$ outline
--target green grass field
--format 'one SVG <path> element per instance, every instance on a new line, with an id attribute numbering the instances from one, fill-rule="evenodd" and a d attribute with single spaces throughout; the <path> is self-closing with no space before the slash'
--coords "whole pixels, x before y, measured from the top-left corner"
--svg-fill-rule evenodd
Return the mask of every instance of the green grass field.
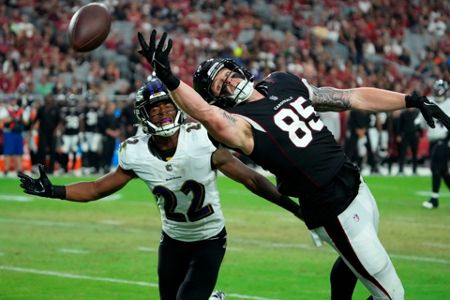
<path id="1" fill-rule="evenodd" d="M 0 179 L 0 300 L 19 300 L 93 299 L 98 300 L 125 299 L 129 300 L 158 299 L 156 266 L 157 250 L 160 232 L 160 218 L 153 197 L 142 182 L 135 180 L 111 198 L 85 204 L 31 197 L 21 192 L 17 179 Z M 336 255 L 328 245 L 315 249 L 303 224 L 288 213 L 253 195 L 238 184 L 221 177 L 219 183 L 229 236 L 228 249 L 222 266 L 217 288 L 226 292 L 229 299 L 306 299 L 329 299 L 328 274 Z M 421 208 L 421 202 L 429 197 L 419 193 L 429 191 L 430 177 L 366 177 L 377 200 L 381 216 L 380 236 L 392 259 L 402 280 L 409 300 L 450 299 L 450 198 L 447 189 L 443 187 L 440 209 L 430 211 Z M 354 299 L 366 299 L 368 292 L 358 284 Z M 54 182 L 59 184 L 81 180 L 78 178 L 53 178 Z"/>

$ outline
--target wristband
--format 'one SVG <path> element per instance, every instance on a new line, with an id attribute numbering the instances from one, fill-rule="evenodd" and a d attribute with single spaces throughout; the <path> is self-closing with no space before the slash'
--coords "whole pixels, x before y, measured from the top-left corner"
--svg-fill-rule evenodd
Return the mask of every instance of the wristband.
<path id="1" fill-rule="evenodd" d="M 426 97 L 422 96 L 421 96 L 415 92 L 413 92 L 412 95 L 406 95 L 405 98 L 405 106 L 406 108 L 410 108 L 412 107 L 422 109 L 424 105 L 424 103 L 429 103 L 428 99 Z"/>
<path id="2" fill-rule="evenodd" d="M 66 195 L 66 187 L 64 186 L 53 185 L 52 188 L 51 198 L 54 198 L 65 199 Z"/>
<path id="3" fill-rule="evenodd" d="M 179 79 L 175 76 L 172 74 L 171 74 L 165 78 L 160 78 L 169 91 L 172 91 L 176 89 L 180 84 L 180 79 Z"/>
<path id="4" fill-rule="evenodd" d="M 415 96 L 417 95 L 406 95 L 405 98 L 405 107 L 408 108 L 413 107 L 417 107 L 417 98 Z"/>

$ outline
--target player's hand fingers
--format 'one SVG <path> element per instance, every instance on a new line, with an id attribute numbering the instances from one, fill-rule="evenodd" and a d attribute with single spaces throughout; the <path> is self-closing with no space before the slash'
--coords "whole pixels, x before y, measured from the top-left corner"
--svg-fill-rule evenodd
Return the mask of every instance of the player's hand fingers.
<path id="1" fill-rule="evenodd" d="M 138 51 L 139 53 L 144 55 L 145 57 L 146 51 L 147 53 L 149 48 L 146 42 L 144 37 L 143 36 L 139 31 L 138 33 L 138 40 L 141 47 L 141 50 Z"/>
<path id="2" fill-rule="evenodd" d="M 29 177 L 29 176 L 25 174 L 21 171 L 19 171 L 17 175 L 21 180 L 24 179 L 30 178 Z"/>
<path id="3" fill-rule="evenodd" d="M 164 55 L 168 56 L 172 48 L 173 42 L 171 41 L 173 40 L 169 38 L 168 41 L 167 46 L 163 53 L 164 53 Z"/>
<path id="4" fill-rule="evenodd" d="M 44 165 L 40 164 L 38 166 L 39 175 L 40 173 L 39 180 L 41 180 L 48 179 L 45 169 Z"/>
<path id="5" fill-rule="evenodd" d="M 167 36 L 167 32 L 164 32 L 159 42 L 157 47 L 156 52 L 161 53 L 162 53 L 164 45 L 165 45 L 165 43 Z"/>
<path id="6" fill-rule="evenodd" d="M 151 51 L 154 51 L 156 44 L 156 39 L 157 31 L 154 29 L 153 29 L 150 36 L 149 44 L 149 48 L 153 50 Z"/>

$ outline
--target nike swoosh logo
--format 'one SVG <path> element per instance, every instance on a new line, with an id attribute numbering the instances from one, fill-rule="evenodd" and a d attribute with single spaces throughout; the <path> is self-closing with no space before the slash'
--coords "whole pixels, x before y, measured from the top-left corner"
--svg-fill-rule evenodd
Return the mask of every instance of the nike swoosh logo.
<path id="1" fill-rule="evenodd" d="M 45 188 L 42 183 L 43 182 L 39 181 L 39 184 L 41 188 L 40 192 L 38 189 L 37 192 L 43 193 L 41 192 L 45 192 Z"/>

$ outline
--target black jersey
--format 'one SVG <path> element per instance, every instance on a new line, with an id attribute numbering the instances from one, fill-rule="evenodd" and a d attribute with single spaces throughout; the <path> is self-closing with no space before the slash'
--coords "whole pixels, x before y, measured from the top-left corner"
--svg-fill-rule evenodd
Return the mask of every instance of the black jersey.
<path id="1" fill-rule="evenodd" d="M 88 108 L 85 108 L 84 117 L 84 121 L 85 129 L 83 129 L 87 132 L 99 132 L 100 130 L 100 109 L 96 107 L 87 107 Z"/>
<path id="2" fill-rule="evenodd" d="M 331 132 L 325 127 L 315 111 L 309 98 L 309 86 L 306 80 L 300 80 L 297 76 L 287 73 L 278 72 L 270 74 L 261 84 L 268 94 L 264 99 L 231 108 L 229 112 L 244 117 L 252 126 L 255 147 L 249 157 L 256 163 L 276 175 L 278 187 L 282 194 L 299 197 L 304 210 L 310 210 L 313 218 L 322 220 L 308 220 L 305 216 L 305 221 L 309 227 L 320 226 L 324 219 L 319 215 L 327 216 L 334 215 L 344 210 L 352 199 L 343 203 L 336 203 L 330 196 L 329 186 L 347 159 L 341 146 L 337 144 Z"/>
<path id="3" fill-rule="evenodd" d="M 79 110 L 75 107 L 70 106 L 72 107 L 63 107 L 62 112 L 62 116 L 64 123 L 64 129 L 63 134 L 66 135 L 77 135 L 80 131 L 80 118 L 81 114 Z"/>

